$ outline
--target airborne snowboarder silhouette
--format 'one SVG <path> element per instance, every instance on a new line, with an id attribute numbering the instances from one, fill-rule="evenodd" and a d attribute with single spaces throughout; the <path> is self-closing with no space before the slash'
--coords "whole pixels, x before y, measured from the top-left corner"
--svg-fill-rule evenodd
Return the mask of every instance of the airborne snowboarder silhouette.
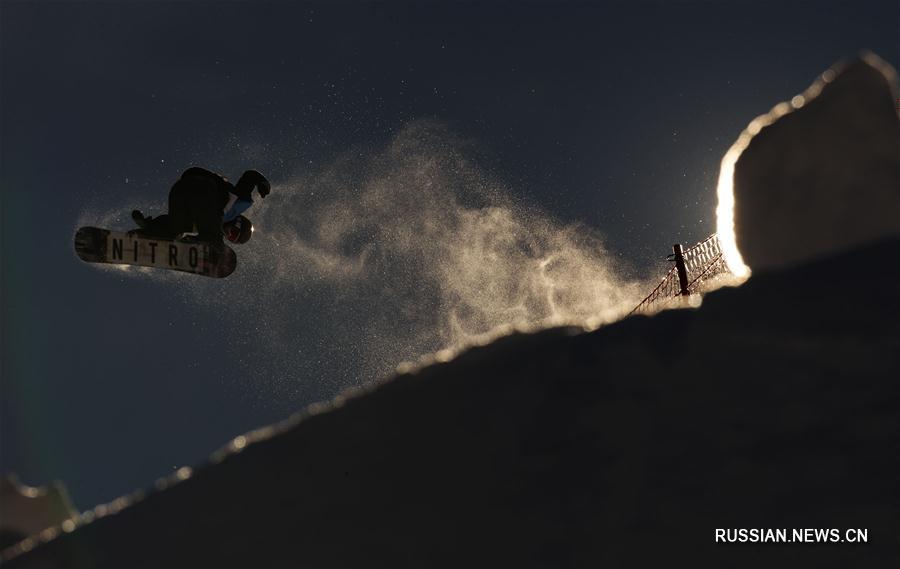
<path id="1" fill-rule="evenodd" d="M 246 170 L 235 185 L 220 175 L 199 167 L 192 167 L 185 171 L 171 189 L 168 198 L 168 213 L 149 218 L 137 209 L 131 213 L 139 228 L 128 232 L 111 229 L 87 226 L 78 229 L 74 240 L 76 254 L 86 262 L 149 267 L 187 272 L 215 278 L 224 278 L 231 274 L 237 266 L 237 255 L 223 242 L 246 243 L 252 235 L 253 227 L 249 219 L 241 215 L 253 204 L 252 193 L 254 188 L 263 199 L 271 192 L 271 186 L 265 176 L 255 170 Z"/>
<path id="2" fill-rule="evenodd" d="M 138 210 L 132 211 L 132 218 L 140 228 L 130 233 L 141 236 L 180 239 L 191 233 L 197 233 L 196 240 L 207 243 L 212 247 L 220 250 L 224 248 L 223 237 L 233 243 L 244 244 L 251 238 L 253 231 L 252 222 L 241 214 L 253 205 L 252 192 L 255 188 L 261 198 L 265 198 L 272 190 L 266 177 L 256 170 L 246 170 L 235 185 L 224 177 L 201 167 L 192 167 L 185 171 L 171 189 L 168 198 L 168 213 L 154 217 L 148 217 Z"/>

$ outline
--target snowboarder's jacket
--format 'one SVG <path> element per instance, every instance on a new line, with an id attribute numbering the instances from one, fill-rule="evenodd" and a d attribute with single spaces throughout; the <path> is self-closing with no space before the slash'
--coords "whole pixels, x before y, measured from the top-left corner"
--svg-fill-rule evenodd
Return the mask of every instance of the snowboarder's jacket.
<path id="1" fill-rule="evenodd" d="M 185 233 L 198 232 L 198 239 L 220 245 L 223 239 L 222 224 L 233 220 L 252 205 L 251 191 L 256 188 L 263 197 L 268 191 L 268 183 L 263 175 L 254 170 L 246 170 L 236 185 L 231 184 L 227 179 L 220 175 L 199 167 L 192 167 L 185 171 L 169 192 L 169 232 L 174 236 Z"/>
<path id="2" fill-rule="evenodd" d="M 217 196 L 221 201 L 221 209 L 223 213 L 222 223 L 226 223 L 234 219 L 249 208 L 253 203 L 251 192 L 263 177 L 257 170 L 246 170 L 236 185 L 231 184 L 225 177 L 200 167 L 191 167 L 181 175 L 181 180 L 197 180 L 201 179 L 214 183 L 217 190 Z"/>
<path id="3" fill-rule="evenodd" d="M 146 219 L 137 209 L 132 215 L 141 227 L 140 234 L 165 238 L 175 238 L 186 233 L 197 233 L 200 240 L 219 245 L 223 242 L 223 224 L 233 220 L 253 204 L 251 193 L 254 188 L 264 198 L 270 191 L 269 183 L 263 175 L 255 170 L 246 170 L 235 186 L 221 175 L 199 167 L 192 167 L 185 171 L 168 193 L 168 214 Z"/>

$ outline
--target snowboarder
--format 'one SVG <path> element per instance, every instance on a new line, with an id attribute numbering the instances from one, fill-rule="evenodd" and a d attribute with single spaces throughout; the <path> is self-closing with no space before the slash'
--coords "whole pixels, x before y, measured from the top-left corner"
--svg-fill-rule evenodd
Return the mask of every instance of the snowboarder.
<path id="1" fill-rule="evenodd" d="M 261 198 L 265 198 L 272 190 L 266 177 L 256 170 L 246 170 L 235 185 L 222 176 L 200 167 L 192 167 L 185 171 L 169 192 L 167 214 L 149 218 L 137 209 L 132 212 L 132 217 L 140 229 L 132 231 L 136 235 L 175 239 L 183 238 L 186 233 L 198 233 L 196 240 L 208 243 L 215 248 L 224 249 L 223 237 L 234 243 L 246 243 L 252 235 L 253 229 L 251 221 L 242 215 L 253 203 L 251 193 L 255 187 Z"/>

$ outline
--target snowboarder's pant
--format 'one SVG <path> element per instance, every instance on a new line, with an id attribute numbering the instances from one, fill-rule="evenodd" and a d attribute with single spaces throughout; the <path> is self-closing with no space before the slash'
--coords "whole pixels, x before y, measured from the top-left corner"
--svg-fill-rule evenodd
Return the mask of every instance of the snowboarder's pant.
<path id="1" fill-rule="evenodd" d="M 223 206 L 221 196 L 213 182 L 199 178 L 181 178 L 171 189 L 169 195 L 169 221 L 172 233 L 176 235 L 195 231 L 199 232 L 199 239 L 210 242 L 222 242 L 222 226 Z"/>
<path id="2" fill-rule="evenodd" d="M 155 217 L 149 217 L 145 219 L 145 224 L 141 229 L 136 231 L 136 233 L 152 237 L 158 237 L 171 239 L 177 237 L 172 231 L 169 215 L 163 214 Z"/>

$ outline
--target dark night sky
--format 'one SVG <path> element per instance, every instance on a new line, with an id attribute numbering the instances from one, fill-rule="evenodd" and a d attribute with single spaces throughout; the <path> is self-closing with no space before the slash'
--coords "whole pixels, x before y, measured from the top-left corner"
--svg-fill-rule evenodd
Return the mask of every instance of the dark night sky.
<path id="1" fill-rule="evenodd" d="M 431 119 L 465 143 L 470 161 L 521 201 L 564 223 L 578 222 L 601 233 L 611 253 L 640 275 L 656 275 L 672 242 L 694 243 L 714 231 L 715 183 L 721 157 L 750 119 L 802 90 L 830 64 L 865 47 L 898 65 L 898 3 L 897 2 L 645 2 L 598 4 L 379 3 L 3 2 L 0 12 L 0 154 L 2 289 L 2 471 L 14 470 L 29 484 L 62 478 L 82 509 L 142 486 L 184 464 L 195 464 L 234 435 L 274 420 L 390 368 L 400 360 L 371 365 L 361 344 L 386 325 L 405 325 L 358 297 L 308 285 L 289 293 L 266 287 L 265 263 L 242 265 L 226 282 L 99 269 L 77 260 L 71 238 L 78 225 L 107 223 L 124 229 L 133 206 L 157 213 L 171 184 L 188 165 L 202 165 L 236 178 L 247 167 L 266 172 L 280 196 L 306 191 L 310 208 L 328 198 L 292 181 L 310 171 L 323 172 L 351 156 L 374 156 L 411 123 Z M 237 251 L 241 258 L 262 257 L 262 240 Z M 414 347 L 387 352 L 417 356 Z"/>

